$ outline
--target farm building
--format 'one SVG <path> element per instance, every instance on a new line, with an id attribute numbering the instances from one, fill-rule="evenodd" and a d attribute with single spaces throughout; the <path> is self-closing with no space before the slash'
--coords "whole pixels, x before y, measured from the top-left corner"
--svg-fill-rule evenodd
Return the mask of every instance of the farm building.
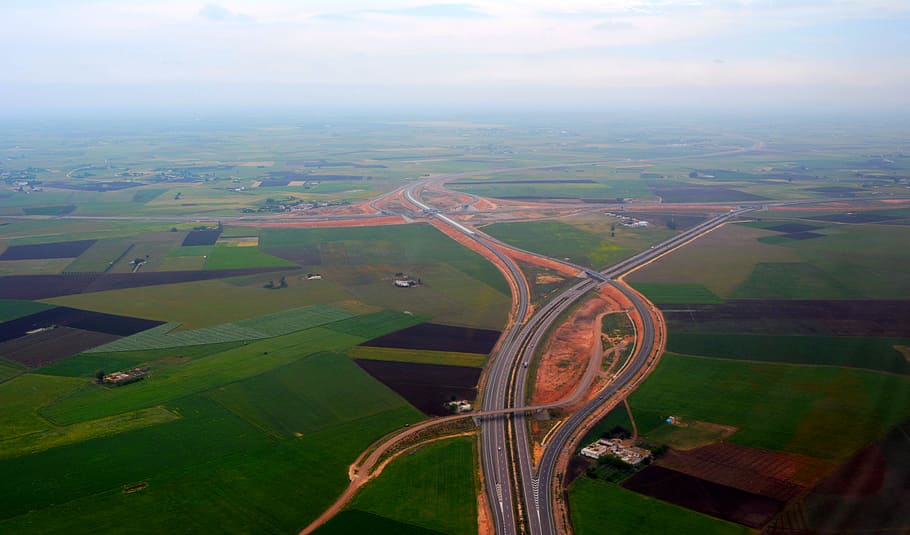
<path id="1" fill-rule="evenodd" d="M 120 386 L 141 380 L 145 377 L 148 371 L 148 367 L 141 367 L 115 372 L 104 375 L 102 383 L 115 386 Z"/>
<path id="2" fill-rule="evenodd" d="M 587 446 L 580 451 L 581 455 L 594 459 L 598 459 L 606 455 L 611 455 L 631 465 L 637 465 L 647 458 L 651 456 L 651 452 L 645 449 L 632 446 L 627 446 L 619 439 L 599 439 L 599 440 Z"/>

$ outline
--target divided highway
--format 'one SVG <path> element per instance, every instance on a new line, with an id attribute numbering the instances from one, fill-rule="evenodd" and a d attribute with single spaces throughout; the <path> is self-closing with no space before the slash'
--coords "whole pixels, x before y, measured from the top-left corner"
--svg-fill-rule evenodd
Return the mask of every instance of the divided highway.
<path id="1" fill-rule="evenodd" d="M 519 533 L 519 524 L 524 525 L 529 533 L 547 535 L 556 533 L 551 492 L 558 457 L 579 427 L 604 403 L 632 381 L 644 366 L 654 348 L 656 332 L 647 302 L 623 285 L 611 280 L 690 241 L 751 209 L 739 209 L 715 217 L 600 272 L 577 266 L 587 277 L 546 304 L 528 319 L 530 291 L 524 276 L 512 260 L 501 251 L 499 247 L 510 247 L 437 211 L 419 199 L 418 190 L 434 179 L 417 181 L 401 190 L 407 201 L 445 222 L 492 252 L 506 265 L 519 286 L 514 322 L 491 361 L 483 388 L 482 411 L 493 411 L 524 406 L 530 361 L 549 328 L 562 312 L 601 284 L 612 284 L 633 303 L 643 325 L 643 342 L 639 344 L 626 369 L 592 400 L 561 424 L 547 445 L 538 468 L 534 467 L 524 412 L 480 417 L 482 466 L 487 494 L 497 534 L 510 535 Z M 521 504 L 513 498 L 513 487 L 521 492 Z M 517 467 L 517 473 L 512 473 L 512 466 Z"/>

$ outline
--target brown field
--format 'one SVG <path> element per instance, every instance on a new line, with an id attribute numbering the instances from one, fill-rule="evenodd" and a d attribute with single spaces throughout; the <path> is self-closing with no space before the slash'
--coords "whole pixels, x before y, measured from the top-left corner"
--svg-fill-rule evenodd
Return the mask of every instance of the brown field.
<path id="1" fill-rule="evenodd" d="M 119 339 L 120 336 L 62 326 L 53 329 L 32 334 L 10 340 L 0 343 L 0 356 L 13 360 L 34 368 L 40 367 L 91 348 Z"/>
<path id="2" fill-rule="evenodd" d="M 660 466 L 651 465 L 623 482 L 622 486 L 630 490 L 719 518 L 756 528 L 760 528 L 768 523 L 784 506 L 783 501 L 712 482 Z"/>
<path id="3" fill-rule="evenodd" d="M 695 477 L 785 502 L 795 497 L 808 487 L 812 486 L 831 468 L 830 463 L 806 456 L 761 449 L 726 443 L 720 443 L 685 451 L 671 449 L 655 464 Z"/>

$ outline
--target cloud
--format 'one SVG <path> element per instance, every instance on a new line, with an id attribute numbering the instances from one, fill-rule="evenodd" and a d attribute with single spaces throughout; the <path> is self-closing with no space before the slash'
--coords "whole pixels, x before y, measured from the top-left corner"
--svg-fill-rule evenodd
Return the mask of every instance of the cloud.
<path id="1" fill-rule="evenodd" d="M 370 10 L 369 13 L 422 17 L 445 18 L 490 18 L 489 14 L 483 12 L 468 4 L 428 4 L 416 6 L 391 9 L 377 10 Z"/>
<path id="2" fill-rule="evenodd" d="M 252 16 L 236 13 L 222 6 L 215 4 L 206 4 L 198 13 L 199 17 L 212 21 L 219 22 L 251 22 L 254 20 Z"/>
<path id="3" fill-rule="evenodd" d="M 607 20 L 599 23 L 592 27 L 593 30 L 602 31 L 628 30 L 632 30 L 637 29 L 637 26 L 631 23 L 611 20 Z"/>

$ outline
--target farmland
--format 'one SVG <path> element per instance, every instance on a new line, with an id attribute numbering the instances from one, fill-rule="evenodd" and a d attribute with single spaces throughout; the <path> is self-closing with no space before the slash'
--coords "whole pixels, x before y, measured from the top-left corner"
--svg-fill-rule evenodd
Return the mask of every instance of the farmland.
<path id="1" fill-rule="evenodd" d="M 910 339 L 854 337 L 788 336 L 751 335 L 745 334 L 705 334 L 673 333 L 668 340 L 668 350 L 677 353 L 758 361 L 822 365 L 845 366 L 905 374 L 910 373 L 910 363 L 895 347 L 910 344 Z"/>
<path id="2" fill-rule="evenodd" d="M 434 364 L 477 367 L 483 367 L 487 357 L 485 354 L 444 351 L 432 351 L 416 349 L 407 349 L 394 347 L 390 348 L 382 347 L 358 346 L 345 352 L 351 357 L 357 359 Z"/>
<path id="3" fill-rule="evenodd" d="M 24 374 L 0 384 L 0 396 L 6 409 L 0 422 L 5 431 L 0 450 L 0 465 L 12 492 L 18 480 L 43 473 L 42 483 L 6 501 L 0 513 L 0 529 L 18 531 L 26 526 L 44 532 L 63 525 L 71 532 L 93 532 L 101 526 L 115 527 L 117 514 L 139 515 L 144 526 L 175 530 L 190 514 L 201 531 L 215 531 L 238 512 L 232 504 L 244 503 L 243 511 L 260 511 L 230 522 L 253 531 L 280 532 L 296 529 L 315 516 L 344 485 L 345 468 L 364 447 L 386 431 L 421 418 L 420 413 L 341 354 L 319 349 L 349 347 L 365 339 L 314 326 L 322 322 L 346 321 L 345 331 L 374 333 L 415 321 L 405 314 L 385 316 L 381 323 L 368 314 L 360 328 L 349 313 L 315 306 L 248 320 L 247 327 L 275 337 L 239 346 L 233 343 L 119 353 L 93 353 L 71 357 L 42 370 L 53 375 Z M 96 366 L 128 367 L 143 363 L 151 367 L 150 379 L 118 389 L 106 389 L 86 382 Z M 209 495 L 218 487 L 225 502 L 195 498 Z M 187 498 L 177 510 L 168 505 L 175 494 Z M 48 423 L 49 416 L 70 423 L 64 427 Z M 302 329 L 297 334 L 281 335 L 289 329 Z M 141 503 L 142 513 L 127 513 Z M 101 466 L 118 466 L 119 470 L 104 470 Z"/>
<path id="4" fill-rule="evenodd" d="M 428 445 L 400 457 L 384 470 L 380 477 L 366 486 L 349 506 L 351 510 L 367 512 L 400 522 L 451 535 L 469 535 L 477 531 L 477 509 L 475 472 L 473 459 L 474 441 L 470 438 L 460 437 Z"/>
<path id="5" fill-rule="evenodd" d="M 466 400 L 472 403 L 477 394 L 476 387 L 482 370 L 473 367 L 372 360 L 356 360 L 357 364 L 368 373 L 389 387 L 427 415 L 445 416 L 451 412 L 445 403 L 456 400 Z"/>
<path id="6" fill-rule="evenodd" d="M 763 363 L 698 358 L 667 354 L 647 381 L 631 396 L 629 401 L 640 431 L 646 435 L 660 426 L 666 417 L 673 415 L 733 426 L 740 429 L 728 440 L 740 444 L 803 454 L 825 459 L 845 459 L 864 444 L 910 416 L 910 381 L 907 377 L 856 369 Z M 842 421 L 850 421 L 850 433 L 843 433 Z M 890 392 L 888 397 L 880 396 L 879 392 Z"/>
<path id="7" fill-rule="evenodd" d="M 825 229 L 824 234 L 816 239 L 768 243 L 763 238 L 780 235 L 772 230 L 744 225 L 728 225 L 698 240 L 691 246 L 671 254 L 665 259 L 635 272 L 629 279 L 634 283 L 694 283 L 701 284 L 720 297 L 763 299 L 889 299 L 897 295 L 906 295 L 910 287 L 910 279 L 903 273 L 895 272 L 890 266 L 910 261 L 906 248 L 901 245 L 906 238 L 904 227 L 880 225 L 859 224 Z M 701 262 L 705 258 L 712 258 L 711 262 Z"/>
<path id="8" fill-rule="evenodd" d="M 732 135 L 676 125 L 646 126 L 566 117 L 457 123 L 288 116 L 217 120 L 203 115 L 169 121 L 82 122 L 50 129 L 12 120 L 0 134 L 0 322 L 0 475 L 0 532 L 73 534 L 117 531 L 295 533 L 316 517 L 346 487 L 349 464 L 379 437 L 431 415 L 443 415 L 451 398 L 474 400 L 479 378 L 512 306 L 509 284 L 494 266 L 426 223 L 434 216 L 365 202 L 415 179 L 457 173 L 452 189 L 513 201 L 449 202 L 443 212 L 522 248 L 601 269 L 743 201 L 837 197 L 828 207 L 787 206 L 755 211 L 751 222 L 731 222 L 630 275 L 633 285 L 661 307 L 667 320 L 670 352 L 628 401 L 642 439 L 674 448 L 630 484 L 642 493 L 582 477 L 570 487 L 571 513 L 577 532 L 747 533 L 748 529 L 644 496 L 662 485 L 671 490 L 660 497 L 758 527 L 786 498 L 736 486 L 732 480 L 765 481 L 771 468 L 830 470 L 910 416 L 906 232 L 910 211 L 899 207 L 907 186 L 903 130 L 844 131 L 801 125 L 798 132 L 754 126 Z M 477 526 L 474 438 L 456 438 L 420 447 L 397 458 L 319 533 L 473 534 Z M 522 263 L 534 286 L 535 306 L 576 279 Z M 760 503 L 753 518 L 683 500 L 711 488 L 719 505 Z M 97 385 L 97 373 L 146 367 L 144 379 L 125 386 Z M 857 505 L 821 487 L 800 506 L 817 518 L 829 503 Z M 633 422 L 621 404 L 587 438 Z M 303 227 L 372 222 L 398 225 L 325 228 Z M 421 283 L 398 289 L 393 280 L 405 276 Z M 554 166 L 562 167 L 486 173 L 490 169 Z M 768 487 L 793 490 L 784 476 Z M 718 202 L 711 206 L 672 206 L 676 203 Z"/>
<path id="9" fill-rule="evenodd" d="M 571 506 L 573 526 L 580 535 L 601 533 L 606 529 L 612 533 L 623 534 L 653 533 L 670 532 L 684 534 L 746 535 L 751 532 L 748 528 L 720 520 L 629 491 L 611 483 L 597 481 L 587 478 L 580 478 L 572 487 L 569 494 Z"/>

